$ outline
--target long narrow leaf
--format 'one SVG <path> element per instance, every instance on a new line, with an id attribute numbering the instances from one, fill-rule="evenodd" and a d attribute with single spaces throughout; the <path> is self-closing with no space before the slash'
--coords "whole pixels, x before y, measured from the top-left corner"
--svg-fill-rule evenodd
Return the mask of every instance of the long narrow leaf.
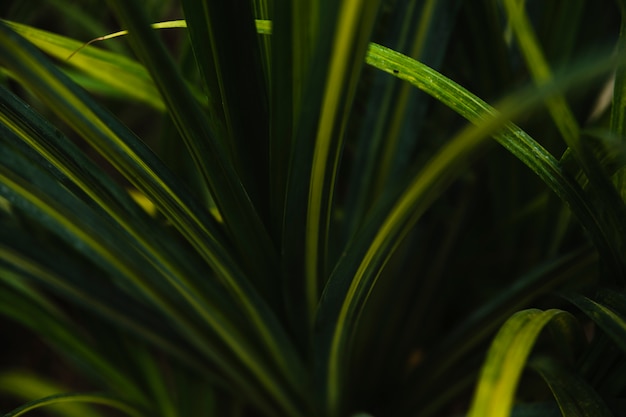
<path id="1" fill-rule="evenodd" d="M 166 108 L 146 69 L 136 62 L 119 54 L 95 48 L 86 48 L 69 60 L 70 55 L 81 47 L 83 43 L 56 34 L 13 22 L 3 21 L 9 26 L 47 53 L 59 59 L 104 83 L 110 88 L 118 91 L 122 95 L 142 102 L 158 110 L 162 111 Z"/>
<path id="2" fill-rule="evenodd" d="M 529 364 L 532 369 L 539 373 L 550 388 L 558 403 L 563 417 L 611 417 L 614 415 L 608 408 L 602 399 L 594 389 L 583 379 L 575 373 L 558 365 L 555 361 L 544 358 L 530 360 Z"/>
<path id="3" fill-rule="evenodd" d="M 182 1 L 196 60 L 208 92 L 210 110 L 209 117 L 214 127 L 223 137 L 219 138 L 228 149 L 240 179 L 262 219 L 268 219 L 267 191 L 269 187 L 268 146 L 269 136 L 268 100 L 256 26 L 252 9 L 252 2 L 225 2 L 205 0 L 201 1 Z"/>
<path id="4" fill-rule="evenodd" d="M 539 334 L 550 321 L 559 316 L 568 313 L 558 310 L 549 310 L 545 311 L 533 310 L 525 310 L 514 315 L 502 326 L 491 345 L 485 362 L 483 366 L 468 417 L 505 417 L 510 414 L 517 385 L 522 372 L 526 364 L 527 358 L 531 351 Z"/>
<path id="5" fill-rule="evenodd" d="M 131 417 L 142 417 L 143 413 L 132 406 L 126 403 L 108 395 L 95 393 L 91 394 L 74 393 L 72 394 L 58 394 L 30 402 L 8 413 L 4 414 L 4 417 L 17 417 L 25 414 L 33 410 L 57 404 L 86 403 L 96 405 L 103 405 L 117 410 Z"/>
<path id="6" fill-rule="evenodd" d="M 24 372 L 10 371 L 0 374 L 0 392 L 11 395 L 26 401 L 30 401 L 34 398 L 40 399 L 52 395 L 68 391 L 65 388 L 49 381 L 39 376 L 32 375 Z M 97 417 L 102 416 L 96 410 L 84 404 L 78 403 L 69 403 L 68 406 L 58 407 L 50 407 L 48 411 L 52 414 L 61 417 L 82 417 L 86 415 Z"/>
<path id="7" fill-rule="evenodd" d="M 611 108 L 611 129 L 614 134 L 623 136 L 624 132 L 626 132 L 626 114 L 624 110 L 626 107 L 626 70 L 622 67 L 617 70 L 616 73 L 615 85 L 613 91 L 613 104 Z M 625 53 L 626 49 L 626 2 L 620 0 L 618 1 L 622 15 L 620 33 L 617 47 L 618 53 Z"/>
<path id="8" fill-rule="evenodd" d="M 338 116 L 347 114 L 352 102 L 374 20 L 379 6 L 371 2 L 367 8 L 362 6 L 362 1 L 345 1 L 340 11 L 339 19 L 342 23 L 336 32 L 324 94 L 316 136 L 309 182 L 309 191 L 306 223 L 305 264 L 307 304 L 311 323 L 318 302 L 321 286 L 326 280 L 326 274 L 329 267 L 326 260 L 329 248 L 329 230 L 334 191 L 339 163 L 339 157 L 343 148 L 344 132 L 348 118 Z M 330 407 L 334 408 L 332 400 Z"/>
<path id="9" fill-rule="evenodd" d="M 588 316 L 619 346 L 622 351 L 626 352 L 626 319 L 623 315 L 624 311 L 620 312 L 616 312 L 613 306 L 592 300 L 592 299 L 582 295 L 573 293 L 569 293 L 564 295 L 567 300 L 571 302 L 579 308 Z M 609 298 L 610 292 L 604 296 L 609 303 L 611 299 L 615 300 L 615 296 Z"/>

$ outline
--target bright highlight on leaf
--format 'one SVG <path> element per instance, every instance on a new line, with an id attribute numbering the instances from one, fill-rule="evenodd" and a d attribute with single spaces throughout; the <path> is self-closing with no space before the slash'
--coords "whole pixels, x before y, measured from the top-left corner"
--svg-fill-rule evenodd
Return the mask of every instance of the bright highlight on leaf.
<path id="1" fill-rule="evenodd" d="M 568 313 L 558 310 L 541 311 L 537 310 L 526 310 L 517 313 L 507 320 L 494 339 L 492 343 L 481 371 L 473 401 L 468 416 L 473 417 L 506 417 L 510 415 L 513 407 L 514 397 L 521 375 L 526 365 L 527 359 L 541 331 L 556 317 Z"/>

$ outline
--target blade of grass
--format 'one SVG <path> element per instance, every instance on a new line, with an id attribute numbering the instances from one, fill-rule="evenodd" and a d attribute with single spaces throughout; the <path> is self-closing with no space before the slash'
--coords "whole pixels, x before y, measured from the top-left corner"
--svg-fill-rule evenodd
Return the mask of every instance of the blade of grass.
<path id="1" fill-rule="evenodd" d="M 612 101 L 610 125 L 610 131 L 615 135 L 622 138 L 626 136 L 626 115 L 624 110 L 626 107 L 626 71 L 623 67 L 616 70 Z M 626 53 L 626 1 L 618 1 L 621 13 L 621 20 L 620 33 L 616 49 L 619 54 Z M 623 170 L 617 174 L 616 183 L 619 190 L 623 193 L 624 187 L 626 183 L 626 170 Z"/>
<path id="2" fill-rule="evenodd" d="M 15 22 L 2 20 L 7 25 L 34 44 L 43 51 L 59 60 L 59 63 L 73 67 L 85 75 L 82 82 L 89 91 L 91 84 L 101 85 L 102 95 L 112 95 L 139 101 L 159 111 L 165 111 L 165 105 L 147 70 L 142 65 L 126 56 L 101 49 L 90 47 L 92 43 L 126 35 L 128 31 L 121 31 L 93 39 L 85 43 L 53 33 Z M 188 24 L 183 20 L 177 20 L 155 23 L 150 26 L 155 29 L 186 28 Z M 192 85 L 187 83 L 198 103 L 204 107 L 206 99 L 202 92 Z M 260 24 L 260 31 L 267 31 L 266 24 Z M 66 70 L 67 75 L 73 74 Z"/>
<path id="3" fill-rule="evenodd" d="M 525 12 L 525 1 L 515 0 L 503 0 L 504 7 L 526 62 L 535 82 L 539 85 L 547 83 L 553 78 L 551 69 L 544 56 L 528 17 Z M 557 94 L 547 100 L 547 106 L 554 122 L 557 126 L 566 143 L 577 153 L 581 153 L 580 129 L 567 102 L 562 94 Z"/>
<path id="4" fill-rule="evenodd" d="M 72 53 L 81 49 L 82 43 L 59 35 L 14 22 L 2 21 L 48 54 L 78 69 L 82 72 L 116 90 L 123 96 L 142 102 L 160 111 L 165 111 L 165 106 L 147 71 L 136 62 L 121 55 L 96 48 L 87 48 L 68 60 Z"/>
<path id="5" fill-rule="evenodd" d="M 271 217 L 270 222 L 271 232 L 274 239 L 281 247 L 282 245 L 288 172 L 289 168 L 289 159 L 292 152 L 294 132 L 294 103 L 297 102 L 294 88 L 296 79 L 301 79 L 296 72 L 296 66 L 292 64 L 302 49 L 293 47 L 298 40 L 293 33 L 295 29 L 292 20 L 292 9 L 298 4 L 304 4 L 304 2 L 294 3 L 287 0 L 276 0 L 271 3 L 268 12 L 272 19 L 272 35 L 269 39 L 271 53 L 269 58 L 268 91 L 270 126 L 269 146 L 270 176 L 271 180 L 269 192 Z M 308 20 L 306 24 L 312 24 Z"/>
<path id="6" fill-rule="evenodd" d="M 362 1 L 356 0 L 343 2 L 338 18 L 341 23 L 336 31 L 318 124 L 309 183 L 308 207 L 307 207 L 305 255 L 306 290 L 309 322 L 313 322 L 315 309 L 319 299 L 320 289 L 326 280 L 329 267 L 326 260 L 329 248 L 329 230 L 334 190 L 343 143 L 348 111 L 352 103 L 368 43 L 380 2 L 374 4 L 370 1 L 367 8 Z"/>
<path id="7" fill-rule="evenodd" d="M 30 402 L 8 413 L 4 414 L 4 417 L 17 417 L 37 409 L 54 405 L 61 404 L 84 403 L 96 405 L 103 405 L 119 411 L 126 415 L 133 417 L 142 417 L 143 413 L 134 407 L 120 400 L 105 394 L 93 393 L 72 393 L 70 394 L 59 394 L 50 396 Z"/>
<path id="8" fill-rule="evenodd" d="M 29 401 L 42 398 L 62 392 L 67 392 L 66 388 L 60 385 L 47 380 L 42 377 L 19 371 L 9 371 L 0 374 L 0 392 L 8 394 L 23 401 Z M 47 410 L 50 414 L 57 415 L 61 417 L 82 417 L 86 415 L 96 417 L 100 417 L 103 415 L 94 409 L 78 402 L 64 407 L 51 407 Z"/>
<path id="9" fill-rule="evenodd" d="M 468 417 L 505 417 L 510 414 L 517 385 L 528 358 L 537 338 L 543 329 L 552 320 L 560 315 L 569 314 L 560 310 L 551 310 L 543 311 L 533 309 L 521 311 L 515 314 L 505 322 L 492 342 L 480 375 Z"/>
<path id="10" fill-rule="evenodd" d="M 310 318 L 304 266 L 305 262 L 305 248 L 307 201 L 315 134 L 317 126 L 329 57 L 339 3 L 328 1 L 301 1 L 277 0 L 271 6 L 272 25 L 269 99 L 270 103 L 270 166 L 272 182 L 270 190 L 272 217 L 271 221 L 273 238 L 280 244 L 281 256 L 281 285 L 292 332 L 296 341 L 307 356 L 310 349 Z"/>
<path id="11" fill-rule="evenodd" d="M 225 2 L 205 0 L 201 1 L 182 1 L 188 24 L 192 47 L 211 101 L 210 117 L 217 119 L 215 123 L 224 136 L 221 140 L 230 150 L 230 154 L 240 178 L 262 219 L 266 222 L 269 215 L 268 210 L 267 192 L 269 184 L 268 149 L 269 132 L 268 101 L 257 32 L 251 2 Z"/>
<path id="12" fill-rule="evenodd" d="M 553 360 L 546 358 L 534 358 L 529 361 L 529 366 L 534 370 L 539 373 L 550 388 L 559 406 L 563 417 L 610 417 L 614 415 L 608 408 L 596 391 L 582 378 L 578 374 L 559 365 Z"/>
<path id="13" fill-rule="evenodd" d="M 622 138 L 626 130 L 626 114 L 624 110 L 626 107 L 626 68 L 620 67 L 616 72 L 614 89 L 613 90 L 613 101 L 611 109 L 611 119 L 610 126 L 611 132 Z M 620 34 L 617 46 L 617 53 L 622 54 L 626 52 L 626 1 L 618 0 L 622 16 L 620 30 Z"/>
<path id="14" fill-rule="evenodd" d="M 595 301 L 585 296 L 574 293 L 567 293 L 562 296 L 581 310 L 617 344 L 623 352 L 626 352 L 626 319 L 623 315 L 616 311 L 609 305 Z"/>
<path id="15" fill-rule="evenodd" d="M 329 45 L 339 4 L 326 1 L 300 1 L 278 0 L 273 3 L 271 11 L 272 21 L 270 80 L 270 164 L 272 183 L 270 191 L 273 215 L 271 223 L 275 240 L 280 242 L 281 258 L 281 285 L 292 332 L 299 346 L 307 353 L 310 345 L 309 308 L 307 301 L 304 265 L 306 224 L 306 205 L 314 136 L 320 108 L 321 99 L 327 68 Z"/>
<path id="16" fill-rule="evenodd" d="M 133 357 L 133 363 L 136 363 L 141 370 L 142 378 L 147 386 L 155 403 L 155 407 L 163 417 L 176 417 L 178 416 L 174 397 L 175 393 L 164 371 L 159 365 L 158 359 L 145 349 L 140 346 L 133 344 L 128 350 Z"/>
<path id="17" fill-rule="evenodd" d="M 256 32 L 263 35 L 271 34 L 271 14 L 272 2 L 265 0 L 253 0 L 253 4 Z M 267 92 L 268 108 L 268 118 L 269 116 L 271 90 L 271 63 L 272 59 L 271 48 L 271 37 L 265 36 L 259 37 L 259 46 L 261 54 L 261 58 L 265 80 L 265 84 Z M 270 143 L 268 142 L 267 152 L 270 148 Z M 272 127 L 269 125 L 269 132 L 271 132 Z"/>

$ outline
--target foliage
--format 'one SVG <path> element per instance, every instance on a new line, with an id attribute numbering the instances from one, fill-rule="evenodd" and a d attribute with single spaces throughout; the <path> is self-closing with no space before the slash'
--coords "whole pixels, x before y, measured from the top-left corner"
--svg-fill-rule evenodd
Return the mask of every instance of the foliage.
<path id="1" fill-rule="evenodd" d="M 0 313 L 46 342 L 73 375 L 66 385 L 56 372 L 5 368 L 0 376 L 0 394 L 24 404 L 5 415 L 17 416 L 38 408 L 60 415 L 179 416 L 475 416 L 611 416 L 626 399 L 626 314 L 625 99 L 624 1 L 539 0 L 342 0 L 166 1 L 112 0 L 87 12 L 64 0 L 41 2 L 48 15 L 15 1 L 4 4 L 0 33 Z M 5 359 L 29 355 L 29 338 L 18 333 L 10 339 L 22 352 L 6 347 Z M 84 41 L 121 29 L 128 36 L 82 47 Z"/>

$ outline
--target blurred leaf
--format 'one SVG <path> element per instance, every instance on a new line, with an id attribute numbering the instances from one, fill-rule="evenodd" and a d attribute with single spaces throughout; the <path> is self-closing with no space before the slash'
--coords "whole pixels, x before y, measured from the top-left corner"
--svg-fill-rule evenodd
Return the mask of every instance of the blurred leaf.
<path id="1" fill-rule="evenodd" d="M 8 413 L 4 414 L 4 417 L 17 417 L 36 409 L 53 405 L 61 404 L 84 403 L 98 405 L 103 405 L 120 411 L 126 415 L 133 417 L 143 417 L 142 413 L 131 406 L 110 396 L 103 394 L 58 394 L 30 402 Z"/>
<path id="2" fill-rule="evenodd" d="M 529 366 L 539 373 L 550 388 L 558 403 L 563 417 L 612 417 L 613 413 L 609 410 L 597 392 L 590 386 L 578 375 L 570 370 L 558 365 L 555 361 L 545 358 L 536 358 L 529 361 Z"/>
<path id="3" fill-rule="evenodd" d="M 0 392 L 12 395 L 24 401 L 28 401 L 34 398 L 44 398 L 48 396 L 68 391 L 67 389 L 53 382 L 46 380 L 40 376 L 18 371 L 11 371 L 0 374 Z M 101 416 L 96 410 L 78 402 L 74 403 L 69 402 L 66 406 L 50 406 L 48 412 L 54 415 L 72 417 L 83 417 L 87 415 L 96 417 Z M 4 415 L 12 415 L 9 413 Z"/>
<path id="4" fill-rule="evenodd" d="M 599 302 L 580 294 L 572 293 L 567 293 L 562 296 L 579 308 L 599 327 L 618 345 L 623 352 L 626 352 L 626 319 L 623 308 L 620 304 L 615 305 L 621 310 L 615 311 L 615 307 L 611 304 L 618 300 L 621 302 L 625 300 L 624 296 L 618 294 L 612 295 L 610 291 L 605 291 L 602 302 Z"/>

